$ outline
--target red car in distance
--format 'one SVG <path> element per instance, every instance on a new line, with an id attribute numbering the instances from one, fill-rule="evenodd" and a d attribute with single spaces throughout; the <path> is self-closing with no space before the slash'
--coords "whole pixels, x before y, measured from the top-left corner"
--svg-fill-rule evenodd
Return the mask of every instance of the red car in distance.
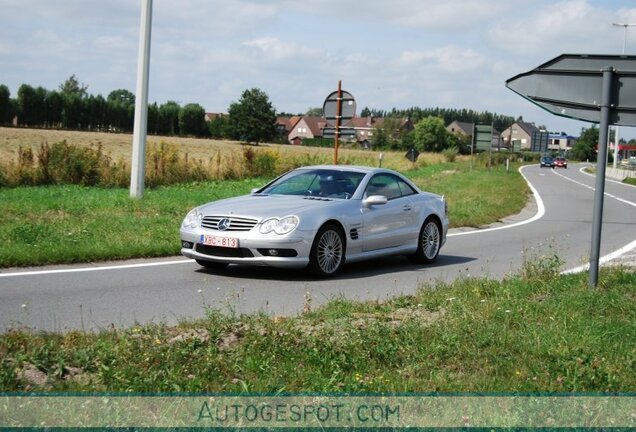
<path id="1" fill-rule="evenodd" d="M 561 167 L 562 168 L 566 168 L 567 170 L 567 160 L 563 157 L 556 157 L 554 161 L 554 167 L 557 168 Z"/>

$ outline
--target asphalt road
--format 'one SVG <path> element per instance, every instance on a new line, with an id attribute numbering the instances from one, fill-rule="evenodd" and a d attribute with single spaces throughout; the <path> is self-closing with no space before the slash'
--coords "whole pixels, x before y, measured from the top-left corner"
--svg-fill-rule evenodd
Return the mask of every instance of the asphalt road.
<path id="1" fill-rule="evenodd" d="M 508 274 L 518 273 L 525 259 L 555 254 L 565 261 L 564 271 L 579 267 L 589 262 L 595 177 L 580 172 L 581 165 L 572 164 L 569 169 L 555 170 L 533 166 L 525 167 L 522 172 L 535 192 L 535 198 L 522 213 L 480 230 L 453 230 L 434 265 L 417 267 L 401 256 L 348 265 L 337 278 L 326 280 L 309 279 L 303 271 L 292 272 L 262 267 L 246 267 L 230 266 L 222 276 L 209 273 L 192 261 L 177 257 L 162 259 L 25 269 L 0 269 L 0 331 L 18 327 L 55 331 L 75 329 L 92 330 L 127 327 L 137 323 L 162 322 L 173 324 L 181 320 L 204 317 L 207 307 L 238 314 L 261 311 L 271 315 L 289 315 L 298 313 L 308 304 L 315 307 L 333 298 L 382 299 L 415 292 L 421 284 L 452 280 L 467 275 L 500 278 Z M 608 180 L 606 184 L 601 250 L 602 259 L 631 259 L 636 249 L 636 188 Z"/>

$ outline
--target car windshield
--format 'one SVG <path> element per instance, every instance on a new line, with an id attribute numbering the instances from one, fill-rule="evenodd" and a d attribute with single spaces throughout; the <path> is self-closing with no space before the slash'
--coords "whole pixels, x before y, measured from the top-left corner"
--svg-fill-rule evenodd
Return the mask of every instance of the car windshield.
<path id="1" fill-rule="evenodd" d="M 354 194 L 365 174 L 360 172 L 352 171 L 345 171 L 325 169 L 318 169 L 302 170 L 293 171 L 283 176 L 264 188 L 258 193 L 266 194 L 312 196 L 342 199 L 349 199 Z"/>

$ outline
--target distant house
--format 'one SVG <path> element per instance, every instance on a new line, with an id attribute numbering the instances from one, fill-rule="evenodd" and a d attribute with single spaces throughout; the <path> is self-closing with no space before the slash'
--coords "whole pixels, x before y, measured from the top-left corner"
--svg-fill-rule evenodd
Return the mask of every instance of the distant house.
<path id="1" fill-rule="evenodd" d="M 206 122 L 210 122 L 216 119 L 216 118 L 223 117 L 227 116 L 227 114 L 221 113 L 205 113 L 204 118 L 204 119 Z"/>
<path id="2" fill-rule="evenodd" d="M 360 146 L 366 149 L 371 149 L 374 132 L 375 129 L 381 127 L 384 123 L 385 118 L 376 118 L 372 116 L 366 117 L 354 117 L 349 124 L 345 126 L 355 129 L 355 136 L 348 139 L 351 141 L 357 141 Z"/>
<path id="3" fill-rule="evenodd" d="M 277 133 L 281 136 L 288 136 L 291 131 L 293 127 L 298 121 L 302 117 L 298 116 L 294 116 L 290 117 L 279 116 L 276 120 L 275 126 Z"/>
<path id="4" fill-rule="evenodd" d="M 446 128 L 450 133 L 467 136 L 472 140 L 473 133 L 474 129 L 474 123 L 470 123 L 457 121 L 452 121 Z"/>
<path id="5" fill-rule="evenodd" d="M 543 134 L 545 134 L 547 140 L 547 132 L 541 130 L 531 123 L 521 122 L 515 122 L 501 133 L 502 141 L 502 145 L 507 148 L 512 148 L 514 150 L 530 150 L 534 147 L 533 140 L 536 141 Z"/>
<path id="6" fill-rule="evenodd" d="M 384 127 L 387 123 L 387 118 L 378 118 L 371 116 L 366 117 L 354 117 L 351 122 L 347 127 L 352 127 L 356 132 L 355 138 L 362 148 L 368 149 L 372 147 L 374 132 L 375 134 L 376 129 Z M 410 132 L 414 127 L 412 121 L 408 118 L 399 119 L 398 125 L 399 131 L 393 131 L 396 132 Z"/>
<path id="7" fill-rule="evenodd" d="M 548 149 L 552 151 L 565 152 L 569 151 L 576 143 L 577 139 L 576 137 L 571 136 L 564 134 L 550 134 L 548 140 Z"/>
<path id="8" fill-rule="evenodd" d="M 325 119 L 321 117 L 301 116 L 291 127 L 288 137 L 288 141 L 292 144 L 301 145 L 303 139 L 318 138 L 322 137 L 322 130 L 327 124 Z"/>

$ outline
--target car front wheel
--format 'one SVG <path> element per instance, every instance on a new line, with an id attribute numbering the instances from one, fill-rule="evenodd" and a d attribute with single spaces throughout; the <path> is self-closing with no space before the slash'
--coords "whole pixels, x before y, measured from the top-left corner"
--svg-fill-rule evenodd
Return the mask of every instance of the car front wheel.
<path id="1" fill-rule="evenodd" d="M 412 262 L 426 264 L 433 262 L 437 257 L 441 247 L 441 229 L 437 221 L 430 217 L 429 216 L 424 223 L 420 231 L 418 239 L 418 248 L 415 254 L 408 257 Z"/>
<path id="2" fill-rule="evenodd" d="M 332 276 L 336 274 L 344 263 L 344 240 L 340 229 L 334 225 L 329 224 L 322 227 L 318 232 L 313 243 L 310 255 L 309 269 L 313 275 L 323 278 Z"/>

